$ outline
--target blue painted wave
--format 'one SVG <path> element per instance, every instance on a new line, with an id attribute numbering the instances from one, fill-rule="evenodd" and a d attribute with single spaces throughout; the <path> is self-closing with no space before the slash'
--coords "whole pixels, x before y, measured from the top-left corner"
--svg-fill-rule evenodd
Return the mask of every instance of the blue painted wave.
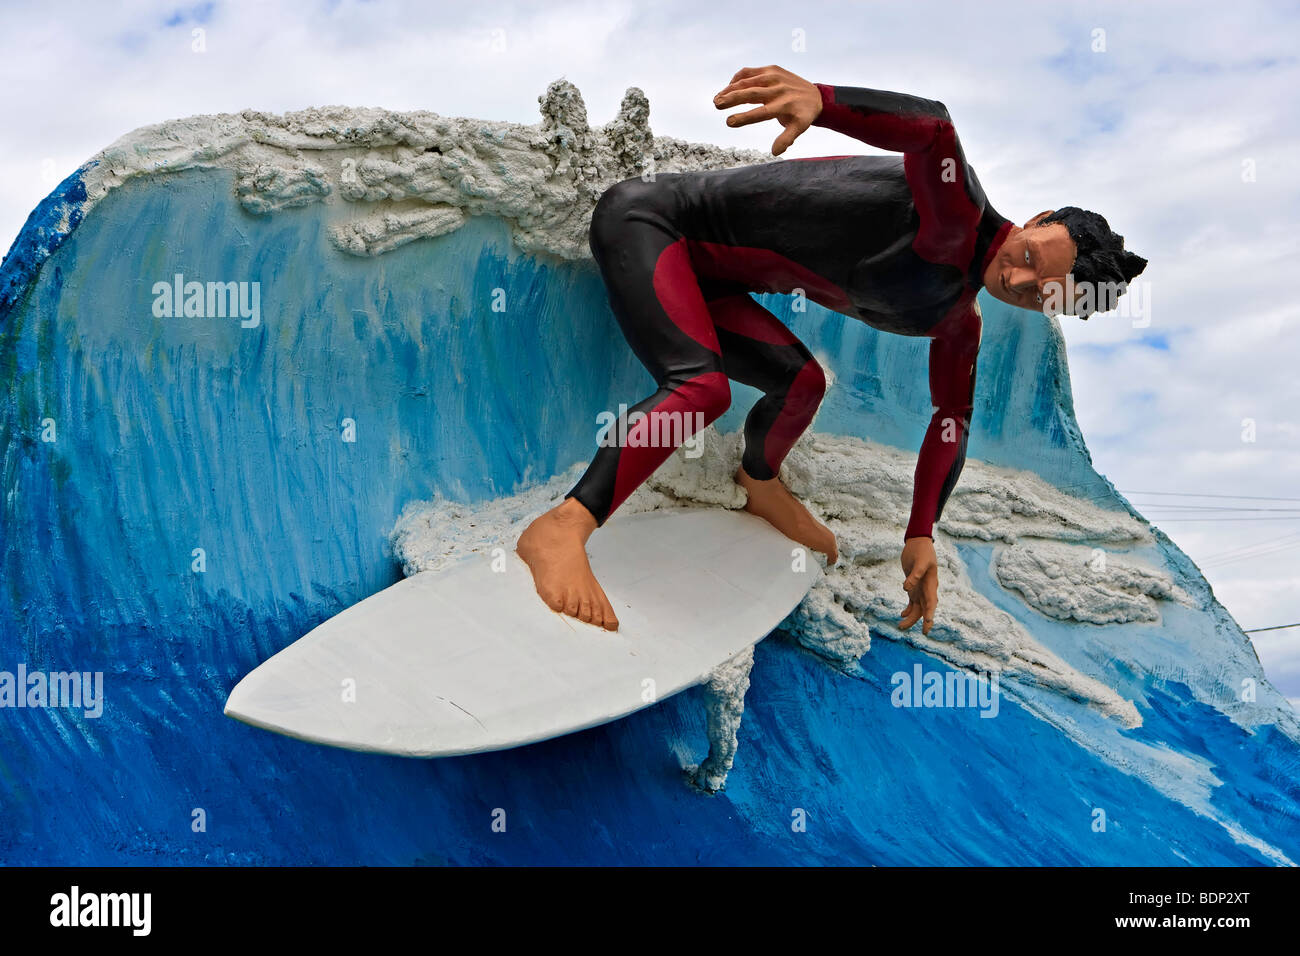
<path id="1" fill-rule="evenodd" d="M 7 863 L 495 863 L 1256 864 L 1274 861 L 1212 820 L 1116 768 L 1039 718 L 1007 702 L 995 721 L 964 709 L 898 710 L 890 705 L 890 673 L 943 666 L 909 648 L 878 640 L 854 681 L 779 635 L 759 645 L 736 764 L 724 793 L 706 798 L 684 785 L 681 764 L 703 757 L 706 730 L 697 690 L 614 724 L 516 751 L 428 762 L 355 754 L 293 742 L 223 718 L 225 696 L 242 675 L 325 619 L 400 577 L 384 542 L 404 504 L 438 494 L 469 502 L 505 495 L 589 458 L 596 412 L 649 393 L 651 381 L 622 343 L 594 267 L 516 253 L 503 222 L 478 218 L 454 233 L 365 260 L 339 254 L 326 232 L 346 212 L 324 204 L 255 218 L 236 205 L 229 173 L 195 171 L 132 181 L 114 190 L 82 221 L 85 190 L 77 173 L 35 211 L 0 271 L 0 440 L 4 450 L 0 670 L 103 671 L 106 703 L 99 719 L 71 709 L 0 708 L 0 861 Z M 1129 734 L 1214 768 L 1213 808 L 1254 838 L 1300 861 L 1300 752 L 1292 738 L 1267 725 L 1247 732 L 1171 676 L 1140 673 L 1087 636 L 1102 632 L 1034 618 L 1032 628 L 1056 654 L 1095 655 L 1139 692 L 1144 725 Z M 1073 417 L 1062 343 L 1052 324 L 987 300 L 971 457 L 1035 471 L 1054 484 L 1118 510 L 1129 507 L 1093 467 Z M 817 308 L 792 316 L 781 297 L 763 297 L 828 363 L 838 382 L 818 420 L 818 429 L 916 448 L 930 413 L 923 340 L 887 336 Z M 248 329 L 236 318 L 156 318 L 153 287 L 180 273 L 186 280 L 260 283 L 260 322 Z M 1170 612 L 1163 627 L 1211 633 L 1231 619 Z M 1199 577 L 1190 561 L 1162 537 L 1159 549 L 1183 575 Z M 748 404 L 740 386 L 723 428 L 737 428 Z M 1005 600 L 993 581 L 976 581 L 991 600 Z M 505 810 L 506 832 L 493 831 L 495 810 Z"/>

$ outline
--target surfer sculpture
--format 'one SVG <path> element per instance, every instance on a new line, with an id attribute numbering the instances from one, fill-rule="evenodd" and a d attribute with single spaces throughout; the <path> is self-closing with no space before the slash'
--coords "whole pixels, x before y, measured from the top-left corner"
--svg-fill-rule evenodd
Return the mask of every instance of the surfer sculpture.
<path id="1" fill-rule="evenodd" d="M 981 333 L 978 291 L 1021 308 L 1082 317 L 1115 307 L 1115 299 L 1145 266 L 1099 214 L 1072 206 L 1042 212 L 1019 227 L 993 209 L 964 155 L 946 108 L 939 102 L 886 91 L 811 83 L 778 66 L 741 69 L 713 99 L 717 109 L 759 104 L 726 120 L 732 128 L 776 118 L 783 128 L 771 151 L 780 156 L 810 125 L 832 129 L 901 156 L 833 156 L 626 180 L 609 187 L 594 209 L 590 246 L 608 289 L 610 305 L 630 346 L 655 379 L 658 390 L 626 411 L 614 442 L 605 442 L 564 502 L 536 519 L 519 538 L 516 551 L 531 570 L 537 592 L 552 609 L 614 631 L 619 618 L 587 561 L 586 541 L 682 441 L 727 411 L 732 379 L 762 390 L 744 425 L 745 451 L 735 479 L 747 491 L 747 510 L 794 540 L 837 561 L 836 537 L 780 483 L 781 462 L 816 413 L 825 389 L 825 375 L 807 348 L 749 292 L 796 293 L 885 332 L 930 338 L 929 381 L 935 411 L 920 449 L 901 557 L 908 603 L 898 625 L 905 630 L 921 619 L 928 635 L 937 605 L 938 571 L 931 532 L 964 466 Z"/>

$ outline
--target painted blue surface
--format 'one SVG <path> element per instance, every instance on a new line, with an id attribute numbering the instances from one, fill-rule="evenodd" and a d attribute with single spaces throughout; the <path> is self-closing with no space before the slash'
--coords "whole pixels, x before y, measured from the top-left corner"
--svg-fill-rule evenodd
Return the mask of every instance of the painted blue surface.
<path id="1" fill-rule="evenodd" d="M 383 542 L 403 504 L 439 493 L 468 502 L 506 494 L 590 457 L 597 412 L 644 397 L 651 382 L 622 343 L 594 267 L 518 255 L 501 222 L 477 219 L 454 234 L 365 260 L 341 255 L 328 242 L 327 227 L 346 213 L 323 205 L 255 219 L 234 203 L 228 174 L 191 172 L 124 185 L 80 221 L 77 176 L 37 209 L 0 273 L 0 447 L 4 448 L 1 534 L 0 669 L 104 671 L 106 707 L 98 720 L 60 709 L 0 710 L 0 863 L 924 863 L 1257 864 L 1267 861 L 1212 821 L 1113 767 L 1008 699 L 996 720 L 969 710 L 897 710 L 890 705 L 890 673 L 942 664 L 879 639 L 852 680 L 778 635 L 759 646 L 735 770 L 724 793 L 706 798 L 684 785 L 681 765 L 704 756 L 704 720 L 696 690 L 606 727 L 510 752 L 429 762 L 361 755 L 294 742 L 223 718 L 221 705 L 238 678 L 318 623 L 399 578 Z M 1048 625 L 983 577 L 976 586 L 1025 622 L 1051 650 L 1141 698 L 1143 740 L 1179 748 L 1215 766 L 1214 808 L 1294 859 L 1300 859 L 1296 744 L 1267 726 L 1249 734 L 1170 678 L 1141 673 L 1065 624 Z M 987 300 L 971 456 L 1026 469 L 1112 508 L 1128 507 L 1093 469 L 1073 416 L 1061 336 L 1048 322 Z M 785 298 L 762 296 L 826 360 L 837 380 L 817 427 L 916 448 L 929 416 L 924 341 L 890 336 L 818 309 L 792 316 Z M 179 272 L 189 280 L 261 282 L 261 325 L 245 330 L 236 319 L 155 319 L 151 286 Z M 1163 538 L 1158 549 L 1189 578 L 1197 570 Z M 740 386 L 723 427 L 737 427 L 747 404 Z M 1213 632 L 1227 616 L 1179 625 Z M 1091 830 L 1096 807 L 1107 810 L 1106 833 Z M 191 570 L 193 548 L 205 549 L 206 572 Z M 194 809 L 206 811 L 207 832 L 191 831 Z M 356 421 L 356 442 L 341 441 L 344 419 Z M 41 441 L 44 419 L 55 421 L 57 442 Z M 505 810 L 506 833 L 492 831 L 495 809 Z M 505 289 L 505 312 L 491 310 L 496 288 Z"/>
<path id="2" fill-rule="evenodd" d="M 26 291 L 32 279 L 48 257 L 81 222 L 87 195 L 82 175 L 93 163 L 79 169 L 68 177 L 33 210 L 16 240 L 0 265 L 0 315 L 6 314 L 12 307 L 17 297 Z"/>

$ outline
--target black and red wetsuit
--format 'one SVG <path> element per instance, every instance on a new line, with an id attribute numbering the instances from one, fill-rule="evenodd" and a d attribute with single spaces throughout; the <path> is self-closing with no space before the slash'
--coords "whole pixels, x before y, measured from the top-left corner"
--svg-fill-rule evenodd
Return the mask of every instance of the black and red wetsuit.
<path id="1" fill-rule="evenodd" d="M 628 410 L 617 434 L 627 434 L 626 444 L 605 443 L 567 497 L 576 497 L 601 523 L 673 452 L 664 422 L 675 416 L 686 421 L 675 434 L 689 436 L 730 407 L 729 377 L 765 392 L 746 418 L 743 467 L 755 480 L 775 477 L 788 450 L 811 421 L 825 391 L 824 373 L 806 347 L 748 292 L 796 293 L 880 330 L 931 339 L 929 377 L 934 412 L 918 456 L 912 508 L 904 538 L 930 536 L 964 464 L 982 325 L 976 299 L 986 269 L 1012 225 L 992 208 L 965 158 L 947 111 L 939 102 L 883 91 L 818 84 L 824 107 L 815 123 L 903 156 L 832 156 L 622 181 L 607 189 L 594 209 L 590 245 L 608 289 L 610 305 L 633 351 L 653 375 L 659 390 Z"/>

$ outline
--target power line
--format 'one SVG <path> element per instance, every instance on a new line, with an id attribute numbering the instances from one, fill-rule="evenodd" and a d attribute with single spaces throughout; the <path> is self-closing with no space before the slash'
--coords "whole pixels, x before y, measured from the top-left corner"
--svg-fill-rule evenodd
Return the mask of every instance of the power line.
<path id="1" fill-rule="evenodd" d="M 1209 505 L 1189 505 L 1154 503 L 1132 502 L 1136 506 L 1142 506 L 1172 511 L 1205 511 L 1218 513 L 1227 512 L 1236 512 L 1259 513 L 1265 512 L 1276 513 L 1293 513 L 1300 512 L 1298 508 L 1274 508 L 1244 507 Z"/>
<path id="2" fill-rule="evenodd" d="M 1235 546 L 1224 551 L 1208 554 L 1206 559 L 1217 559 L 1230 556 L 1242 551 L 1248 551 L 1258 547 L 1268 546 L 1296 541 L 1300 541 L 1300 532 L 1292 532 L 1272 538 L 1266 539 L 1248 544 Z"/>
<path id="3" fill-rule="evenodd" d="M 1160 519 L 1160 523 L 1170 523 L 1184 521 L 1265 521 L 1281 522 L 1285 521 L 1300 520 L 1300 516 L 1291 516 L 1287 517 L 1258 517 L 1254 518 L 1240 517 L 1217 518 L 1213 517 L 1196 518 L 1190 517 L 1172 517 Z M 1153 524 L 1157 522 L 1152 521 Z"/>
<path id="4" fill-rule="evenodd" d="M 1205 497 L 1277 501 L 1300 501 L 1298 497 L 1261 496 L 1243 495 L 1232 495 L 1205 493 L 1190 493 L 1143 491 L 1133 491 L 1119 489 L 1120 493 L 1127 495 L 1138 495 L 1145 494 L 1165 496 L 1198 497 Z"/>
<path id="5" fill-rule="evenodd" d="M 1292 533 L 1247 544 L 1208 554 L 1198 562 L 1202 568 L 1213 565 L 1230 562 L 1268 553 L 1300 547 L 1300 533 Z"/>
<path id="6" fill-rule="evenodd" d="M 1300 542 L 1286 543 L 1296 535 L 1283 535 L 1276 538 L 1230 549 L 1206 560 L 1201 567 L 1261 557 L 1300 546 Z M 1147 495 L 1167 497 L 1199 497 L 1238 500 L 1258 500 L 1274 502 L 1289 501 L 1300 501 L 1298 497 L 1237 495 L 1118 490 L 1125 495 Z M 1288 513 L 1294 509 L 1248 508 L 1191 504 L 1185 505 L 1149 503 L 1149 506 L 1181 511 L 1199 510 L 1218 514 L 1227 511 Z M 1295 520 L 1289 517 L 1277 518 L 1213 517 L 1173 517 L 1163 519 L 1166 523 L 1180 521 L 1220 521 Z M 1295 628 L 1300 626 L 1300 622 L 1290 624 L 1248 629 L 1242 631 L 1248 634 Z M 1141 502 L 1131 502 L 1136 508 Z"/>
<path id="7" fill-rule="evenodd" d="M 1283 545 L 1210 561 L 1203 561 L 1197 563 L 1202 570 L 1209 568 L 1217 568 L 1228 564 L 1246 560 L 1256 559 L 1300 548 L 1300 542 L 1287 545 Z"/>
<path id="8" fill-rule="evenodd" d="M 1183 521 L 1276 521 L 1297 520 L 1289 514 L 1296 509 L 1274 508 L 1256 508 L 1187 504 L 1161 504 L 1145 503 L 1146 507 L 1162 508 L 1172 512 L 1202 511 L 1217 514 L 1230 511 L 1251 513 L 1272 512 L 1288 515 L 1284 517 L 1250 518 L 1244 517 L 1168 517 L 1161 519 L 1163 523 Z M 1300 542 L 1286 543 L 1297 535 L 1290 534 L 1249 545 L 1238 546 L 1205 559 L 1201 568 L 1266 556 L 1300 546 Z M 1231 495 L 1215 493 L 1198 493 L 1143 491 L 1116 489 L 1121 495 L 1148 495 L 1166 497 L 1197 497 L 1236 500 L 1256 500 L 1273 502 L 1292 501 L 1300 502 L 1300 497 L 1244 495 Z M 1291 624 L 1249 629 L 1244 629 L 1244 633 L 1256 633 L 1300 627 L 1300 622 Z M 1129 502 L 1135 507 L 1143 507 L 1143 502 Z M 1100 500 L 1095 496 L 1088 496 L 1093 500 Z M 1144 512 L 1149 521 L 1152 517 Z"/>

